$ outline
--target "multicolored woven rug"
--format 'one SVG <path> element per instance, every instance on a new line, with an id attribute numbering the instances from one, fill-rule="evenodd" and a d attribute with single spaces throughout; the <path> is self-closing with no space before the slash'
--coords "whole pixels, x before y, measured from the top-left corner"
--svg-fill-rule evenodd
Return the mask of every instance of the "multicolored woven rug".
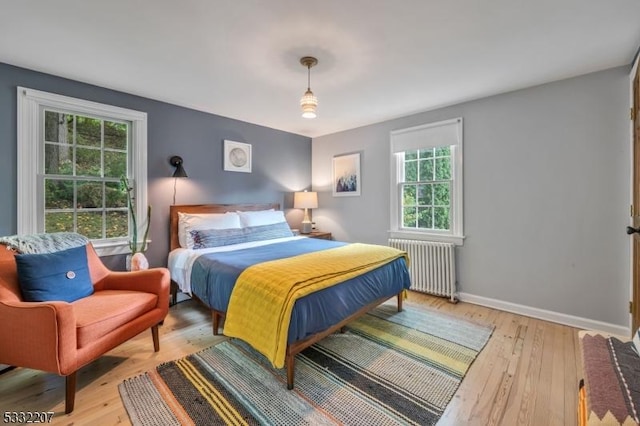
<path id="1" fill-rule="evenodd" d="M 300 425 L 379 425 L 384 424 L 431 425 L 437 422 L 471 364 L 490 337 L 493 328 L 432 311 L 410 307 L 398 314 L 393 304 L 384 304 L 350 325 L 346 333 L 331 335 L 301 353 L 296 359 L 295 390 L 286 390 L 286 370 L 274 370 L 266 360 L 241 341 L 228 340 L 190 356 L 160 365 L 154 370 L 124 381 L 118 388 L 133 425 L 202 425 L 225 424 Z"/>

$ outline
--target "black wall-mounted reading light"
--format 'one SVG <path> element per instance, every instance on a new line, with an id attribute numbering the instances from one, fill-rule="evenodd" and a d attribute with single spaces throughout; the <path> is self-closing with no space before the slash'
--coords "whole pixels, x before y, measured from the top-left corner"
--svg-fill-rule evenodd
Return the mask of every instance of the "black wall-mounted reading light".
<path id="1" fill-rule="evenodd" d="M 187 174 L 183 166 L 183 159 L 179 156 L 173 156 L 169 159 L 169 163 L 176 168 L 172 176 L 174 179 L 173 203 L 175 206 L 176 198 L 176 187 L 178 178 L 188 178 Z"/>
<path id="2" fill-rule="evenodd" d="M 183 159 L 179 156 L 172 156 L 169 161 L 171 165 L 175 167 L 176 168 L 172 176 L 172 177 L 176 178 L 181 177 L 187 178 L 188 176 L 183 166 Z"/>

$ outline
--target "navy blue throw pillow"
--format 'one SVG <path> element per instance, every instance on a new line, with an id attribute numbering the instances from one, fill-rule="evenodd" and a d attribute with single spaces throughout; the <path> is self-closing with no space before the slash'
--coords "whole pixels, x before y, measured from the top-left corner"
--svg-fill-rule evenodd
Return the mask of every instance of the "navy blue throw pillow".
<path id="1" fill-rule="evenodd" d="M 194 242 L 193 249 L 209 248 L 229 245 L 287 237 L 292 237 L 293 235 L 289 225 L 285 222 L 271 224 L 254 226 L 242 228 L 220 229 L 198 230 L 191 230 L 190 232 Z"/>
<path id="2" fill-rule="evenodd" d="M 53 301 L 62 301 L 71 302 L 90 295 L 94 292 L 90 276 L 85 245 L 52 253 L 34 254 L 19 254 L 15 256 L 20 287 L 24 301 L 32 302 Z"/>

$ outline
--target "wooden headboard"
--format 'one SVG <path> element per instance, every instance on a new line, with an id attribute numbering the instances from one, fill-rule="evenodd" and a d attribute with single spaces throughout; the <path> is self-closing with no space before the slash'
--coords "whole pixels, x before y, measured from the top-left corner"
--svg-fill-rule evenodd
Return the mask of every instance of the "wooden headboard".
<path id="1" fill-rule="evenodd" d="M 279 210 L 281 205 L 265 203 L 263 204 L 211 204 L 189 205 L 170 205 L 170 251 L 180 247 L 178 236 L 178 212 L 189 213 L 221 213 L 239 211 L 253 211 L 273 209 Z"/>

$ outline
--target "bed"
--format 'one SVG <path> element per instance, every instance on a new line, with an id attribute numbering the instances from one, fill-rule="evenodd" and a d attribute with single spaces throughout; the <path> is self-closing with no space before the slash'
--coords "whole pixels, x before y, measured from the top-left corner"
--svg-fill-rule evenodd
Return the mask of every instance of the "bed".
<path id="1" fill-rule="evenodd" d="M 327 335 L 343 329 L 346 324 L 393 297 L 397 298 L 398 311 L 402 310 L 403 292 L 410 287 L 405 254 L 385 246 L 373 246 L 307 238 L 289 233 L 266 233 L 270 237 L 254 241 L 233 239 L 250 231 L 272 229 L 261 222 L 243 222 L 239 230 L 234 222 L 233 229 L 185 231 L 183 219 L 217 214 L 216 220 L 227 221 L 227 215 L 241 215 L 241 219 L 282 215 L 277 204 L 208 204 L 204 205 L 170 205 L 170 252 L 168 265 L 172 276 L 172 291 L 174 295 L 178 289 L 193 296 L 212 310 L 213 334 L 218 335 L 221 321 L 225 320 L 224 334 L 243 339 L 256 349 L 266 355 L 275 367 L 283 366 L 269 357 L 272 346 L 282 358 L 287 370 L 287 388 L 293 389 L 295 355 Z M 322 279 L 299 278 L 305 282 L 313 282 L 285 309 L 278 311 L 268 299 L 272 290 L 261 290 L 267 286 L 273 286 L 286 276 L 306 273 L 308 264 Z M 345 274 L 333 276 L 326 271 L 343 262 L 350 262 L 360 254 L 369 260 L 370 251 L 384 252 L 384 259 L 363 269 L 344 266 Z M 283 319 L 278 327 L 284 329 L 275 337 L 261 337 L 270 317 Z M 221 235 L 229 236 L 224 245 L 202 246 L 202 240 L 214 236 L 218 243 Z M 247 336 L 243 330 L 257 326 L 253 336 Z M 191 242 L 183 239 L 190 234 L 194 237 Z M 270 349 L 262 350 L 261 344 L 267 345 Z M 323 287 L 315 287 L 320 280 Z M 287 343 L 278 344 L 274 339 Z"/>

